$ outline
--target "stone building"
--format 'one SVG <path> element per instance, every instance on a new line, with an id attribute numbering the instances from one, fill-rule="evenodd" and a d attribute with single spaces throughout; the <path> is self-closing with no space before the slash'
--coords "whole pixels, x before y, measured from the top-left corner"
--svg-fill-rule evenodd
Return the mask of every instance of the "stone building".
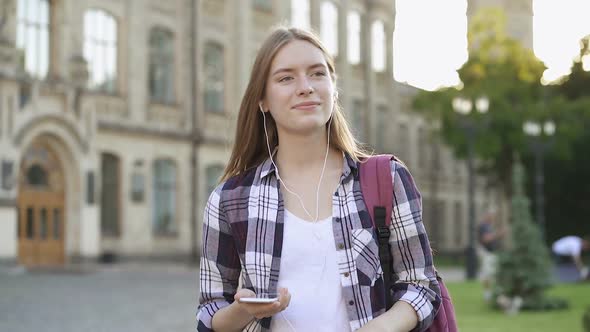
<path id="1" fill-rule="evenodd" d="M 0 259 L 27 265 L 57 265 L 110 253 L 122 256 L 171 258 L 198 253 L 203 206 L 229 158 L 238 107 L 257 48 L 272 26 L 296 18 L 324 36 L 334 34 L 328 47 L 336 54 L 340 99 L 358 136 L 379 152 L 394 152 L 408 164 L 424 194 L 424 219 L 434 244 L 440 251 L 462 251 L 467 241 L 466 167 L 430 134 L 433 125 L 410 111 L 412 98 L 418 89 L 393 81 L 393 32 L 395 24 L 395 0 L 283 0 L 0 0 Z M 521 38 L 532 41 L 531 1 L 473 1 L 475 7 L 481 3 L 508 4 L 520 24 L 512 31 Z M 483 190 L 484 179 L 478 179 L 477 206 L 502 203 L 495 192 Z"/>

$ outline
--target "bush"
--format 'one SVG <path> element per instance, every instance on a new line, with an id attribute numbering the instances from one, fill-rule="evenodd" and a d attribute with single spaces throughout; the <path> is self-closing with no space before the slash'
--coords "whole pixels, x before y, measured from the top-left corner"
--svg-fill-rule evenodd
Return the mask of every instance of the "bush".
<path id="1" fill-rule="evenodd" d="M 561 298 L 551 297 L 542 297 L 541 299 L 535 300 L 530 299 L 523 302 L 522 310 L 538 311 L 559 310 L 568 309 L 569 305 L 567 300 Z"/>
<path id="2" fill-rule="evenodd" d="M 585 332 L 590 332 L 590 307 L 587 307 L 587 308 L 583 316 L 583 327 Z"/>

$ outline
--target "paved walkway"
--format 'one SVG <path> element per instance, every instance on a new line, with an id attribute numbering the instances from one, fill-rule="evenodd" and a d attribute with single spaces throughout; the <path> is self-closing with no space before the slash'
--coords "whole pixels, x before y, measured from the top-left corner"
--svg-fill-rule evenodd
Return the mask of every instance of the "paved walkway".
<path id="1" fill-rule="evenodd" d="M 23 268 L 0 266 L 0 331 L 21 332 L 39 331 L 50 332 L 175 332 L 195 330 L 195 315 L 198 298 L 198 268 L 175 264 L 124 264 L 120 263 L 111 265 L 74 265 L 66 269 L 27 271 Z M 444 279 L 449 282 L 463 280 L 464 270 L 455 268 L 444 268 L 439 271 Z"/>
<path id="2" fill-rule="evenodd" d="M 21 268 L 0 267 L 0 331 L 21 332 L 41 331 L 48 332 L 135 332 L 167 332 L 194 331 L 198 288 L 196 267 L 190 267 L 179 265 L 148 265 L 119 264 L 110 266 L 92 266 L 76 267 L 63 270 L 28 272 Z"/>

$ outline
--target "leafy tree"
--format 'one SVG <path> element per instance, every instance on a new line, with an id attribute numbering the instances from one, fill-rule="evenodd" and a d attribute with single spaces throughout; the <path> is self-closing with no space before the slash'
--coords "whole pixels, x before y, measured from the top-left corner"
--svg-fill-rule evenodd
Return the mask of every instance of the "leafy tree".
<path id="1" fill-rule="evenodd" d="M 562 236 L 574 234 L 590 234 L 590 205 L 586 202 L 590 201 L 590 187 L 584 184 L 590 183 L 590 155 L 587 150 L 590 145 L 590 132 L 583 129 L 590 127 L 590 72 L 585 70 L 583 66 L 583 59 L 590 56 L 590 34 L 580 41 L 580 52 L 573 63 L 571 69 L 571 73 L 552 86 L 553 93 L 561 102 L 555 108 L 561 110 L 557 128 L 556 143 L 562 146 L 556 148 L 548 157 L 546 164 L 546 179 L 545 196 L 548 203 L 545 207 L 547 219 L 547 239 L 551 242 Z M 558 206 L 550 202 L 560 202 Z M 563 149 L 563 145 L 567 145 L 567 149 Z M 564 155 L 563 151 L 571 152 Z"/>
<path id="2" fill-rule="evenodd" d="M 466 117 L 470 118 L 480 129 L 473 142 L 477 158 L 481 161 L 480 170 L 492 176 L 493 184 L 501 185 L 510 192 L 510 170 L 515 152 L 526 150 L 526 142 L 522 130 L 524 119 L 537 117 L 543 115 L 538 112 L 545 89 L 540 82 L 545 65 L 537 59 L 532 51 L 520 45 L 518 41 L 508 37 L 505 31 L 505 16 L 501 10 L 490 8 L 479 11 L 470 22 L 468 37 L 470 48 L 470 58 L 458 71 L 463 86 L 459 88 L 451 87 L 432 92 L 424 91 L 418 94 L 414 102 L 414 107 L 417 111 L 441 121 L 441 133 L 446 143 L 450 145 L 458 157 L 464 157 L 467 152 L 468 139 L 462 129 Z M 473 100 L 481 96 L 486 96 L 489 100 L 489 112 L 483 115 L 473 111 L 468 115 L 459 115 L 453 110 L 452 103 L 453 99 L 459 96 Z"/>

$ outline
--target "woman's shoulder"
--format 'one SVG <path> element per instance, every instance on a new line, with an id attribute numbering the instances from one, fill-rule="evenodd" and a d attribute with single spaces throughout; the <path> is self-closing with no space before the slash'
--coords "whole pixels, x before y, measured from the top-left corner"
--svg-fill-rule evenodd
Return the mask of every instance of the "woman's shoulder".
<path id="1" fill-rule="evenodd" d="M 393 156 L 390 162 L 391 168 L 391 172 L 393 179 L 398 178 L 411 180 L 413 183 L 413 178 L 409 168 L 408 167 L 402 160 L 395 156 Z"/>
<path id="2" fill-rule="evenodd" d="M 236 192 L 236 190 L 247 189 L 253 185 L 256 174 L 257 167 L 254 167 L 240 174 L 232 176 L 229 178 L 219 183 L 214 189 L 210 195 L 214 195 L 214 194 L 220 198 L 224 196 L 223 194 L 227 192 Z"/>
<path id="3" fill-rule="evenodd" d="M 394 175 L 400 171 L 409 173 L 409 169 L 402 159 L 394 155 L 392 155 L 390 162 L 391 169 L 392 175 Z"/>

